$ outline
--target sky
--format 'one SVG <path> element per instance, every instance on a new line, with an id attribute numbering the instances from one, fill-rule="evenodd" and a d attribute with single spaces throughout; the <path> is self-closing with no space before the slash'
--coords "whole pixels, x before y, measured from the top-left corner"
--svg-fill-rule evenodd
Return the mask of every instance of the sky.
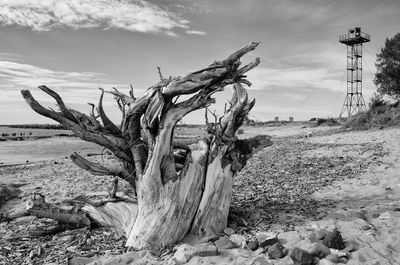
<path id="1" fill-rule="evenodd" d="M 247 75 L 253 85 L 248 88 L 249 98 L 256 98 L 256 103 L 249 118 L 265 121 L 270 120 L 277 116 L 286 121 L 290 115 L 296 120 L 305 120 L 315 117 L 337 117 L 340 113 L 346 92 L 345 70 L 346 60 L 346 46 L 338 42 L 339 35 L 345 34 L 349 28 L 361 27 L 363 32 L 371 34 L 371 42 L 364 44 L 363 71 L 364 98 L 367 102 L 376 89 L 373 83 L 376 55 L 384 44 L 385 40 L 400 31 L 400 0 L 171 0 L 0 0 L 0 124 L 48 123 L 52 121 L 33 112 L 27 105 L 20 94 L 20 90 L 27 89 L 45 106 L 56 108 L 54 101 L 38 89 L 39 85 L 45 84 L 59 93 L 68 106 L 88 113 L 90 108 L 87 103 L 98 103 L 99 87 L 110 90 L 114 87 L 127 92 L 131 82 L 138 97 L 149 87 L 158 82 L 157 65 L 165 76 L 179 76 L 206 67 L 214 61 L 223 59 L 231 53 L 252 41 L 260 42 L 259 47 L 242 59 L 244 64 L 260 56 L 261 64 Z M 105 97 L 105 110 L 114 121 L 119 122 L 120 115 L 112 96 Z M 219 112 L 230 95 L 229 88 L 217 96 L 217 104 L 210 108 Z M 182 123 L 204 123 L 204 111 L 184 117 Z"/>

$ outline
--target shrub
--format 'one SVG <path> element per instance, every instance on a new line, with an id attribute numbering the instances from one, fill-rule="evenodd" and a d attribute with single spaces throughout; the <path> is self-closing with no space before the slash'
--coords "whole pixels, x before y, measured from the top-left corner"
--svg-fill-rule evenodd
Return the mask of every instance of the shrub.
<path id="1" fill-rule="evenodd" d="M 364 130 L 372 128 L 380 128 L 398 126 L 400 125 L 400 106 L 399 101 L 392 103 L 385 101 L 382 97 L 378 95 L 374 95 L 369 105 L 369 109 L 354 116 L 349 119 L 348 120 L 345 125 L 345 128 L 349 128 L 357 130 Z"/>

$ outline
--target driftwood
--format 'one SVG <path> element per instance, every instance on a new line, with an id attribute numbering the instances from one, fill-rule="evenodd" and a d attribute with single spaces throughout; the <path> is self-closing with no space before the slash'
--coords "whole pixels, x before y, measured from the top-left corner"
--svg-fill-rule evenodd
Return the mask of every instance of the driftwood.
<path id="1" fill-rule="evenodd" d="M 86 213 L 77 207 L 73 207 L 70 209 L 65 209 L 57 207 L 52 204 L 45 202 L 45 197 L 40 194 L 35 194 L 31 200 L 27 202 L 25 210 L 29 212 L 29 216 L 30 215 L 36 216 L 40 218 L 50 218 L 58 221 L 61 223 L 70 225 L 78 228 L 83 227 L 90 227 L 90 221 Z"/>
<path id="2" fill-rule="evenodd" d="M 54 99 L 59 107 L 58 111 L 43 107 L 27 89 L 20 92 L 32 110 L 64 125 L 84 140 L 96 143 L 111 151 L 120 162 L 113 165 L 102 164 L 91 161 L 76 154 L 71 155 L 72 161 L 78 166 L 96 175 L 111 175 L 128 182 L 134 189 L 137 195 L 138 204 L 126 201 L 110 202 L 95 207 L 87 204 L 82 209 L 97 221 L 106 225 L 113 225 L 123 230 L 127 238 L 126 246 L 141 249 L 149 248 L 156 250 L 180 240 L 188 233 L 207 235 L 222 231 L 226 226 L 232 192 L 233 178 L 255 151 L 272 144 L 268 137 L 240 140 L 236 137 L 237 131 L 254 105 L 256 100 L 249 100 L 245 86 L 251 85 L 244 75 L 260 63 L 258 58 L 243 67 L 240 61 L 241 57 L 255 49 L 259 43 L 252 42 L 220 61 L 216 61 L 207 67 L 183 76 L 164 78 L 159 68 L 160 81 L 146 90 L 142 97 L 134 97 L 132 85 L 128 95 L 114 88 L 106 93 L 113 95 L 121 112 L 122 119 L 119 127 L 108 118 L 103 107 L 103 101 L 106 91 L 100 88 L 100 98 L 96 108 L 92 103 L 90 114 L 85 114 L 67 107 L 60 96 L 56 92 L 45 86 L 38 87 Z M 223 90 L 228 85 L 232 86 L 232 97 L 220 118 L 214 114 L 214 122 L 209 122 L 207 117 L 207 137 L 187 141 L 174 138 L 174 128 L 183 117 L 193 111 L 207 108 L 215 102 L 213 94 Z M 111 199 L 116 191 L 110 191 Z"/>

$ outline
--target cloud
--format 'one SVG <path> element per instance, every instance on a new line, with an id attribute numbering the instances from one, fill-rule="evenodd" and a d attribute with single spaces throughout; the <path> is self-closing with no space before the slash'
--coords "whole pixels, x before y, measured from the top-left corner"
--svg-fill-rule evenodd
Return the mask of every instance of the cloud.
<path id="1" fill-rule="evenodd" d="M 178 28 L 187 29 L 189 21 L 184 19 L 173 13 L 163 9 L 157 5 L 143 0 L 137 0 L 133 1 L 125 0 L 67 0 L 63 1 L 55 0 L 0 0 L 0 24 L 7 25 L 18 25 L 24 27 L 28 27 L 35 31 L 47 31 L 56 28 L 68 27 L 75 29 L 87 28 L 122 29 L 134 32 L 153 33 L 163 32 L 169 35 L 177 35 L 172 31 Z"/>
<path id="2" fill-rule="evenodd" d="M 33 92 L 40 85 L 46 85 L 60 93 L 65 102 L 72 104 L 85 104 L 90 101 L 97 104 L 100 92 L 97 88 L 101 87 L 110 91 L 112 87 L 116 87 L 122 92 L 129 91 L 129 85 L 122 85 L 110 82 L 104 74 L 95 72 L 78 72 L 56 71 L 33 65 L 9 61 L 0 61 L 0 105 L 7 102 L 22 102 L 23 100 L 20 94 L 20 90 L 25 89 L 32 89 Z M 35 98 L 41 102 L 54 103 L 54 99 L 43 93 L 35 93 Z M 111 95 L 106 95 L 104 101 L 104 105 L 115 105 L 115 101 Z M 136 96 L 144 93 L 145 89 L 135 89 Z"/>
<path id="3" fill-rule="evenodd" d="M 191 35 L 206 35 L 207 33 L 203 31 L 195 30 L 189 30 L 185 31 L 186 34 Z"/>
<path id="4" fill-rule="evenodd" d="M 44 84 L 55 86 L 90 88 L 98 86 L 105 83 L 103 74 L 91 72 L 73 72 L 55 71 L 32 65 L 9 61 L 0 61 L 0 77 L 3 83 L 6 82 L 11 86 L 28 87 L 36 87 L 37 85 Z"/>

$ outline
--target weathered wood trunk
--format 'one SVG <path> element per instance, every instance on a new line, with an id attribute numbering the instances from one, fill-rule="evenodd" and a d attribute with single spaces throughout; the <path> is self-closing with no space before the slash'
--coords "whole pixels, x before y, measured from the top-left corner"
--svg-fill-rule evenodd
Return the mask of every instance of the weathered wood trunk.
<path id="1" fill-rule="evenodd" d="M 181 77 L 164 78 L 159 71 L 161 81 L 147 90 L 141 98 L 134 98 L 132 89 L 127 96 L 116 89 L 110 92 L 116 99 L 122 113 L 121 126 L 117 126 L 106 116 L 102 104 L 104 93 L 102 88 L 96 115 L 94 104 L 89 115 L 67 108 L 59 95 L 45 86 L 38 87 L 55 99 L 59 107 L 59 112 L 42 107 L 27 90 L 22 91 L 22 95 L 33 110 L 62 124 L 74 131 L 78 137 L 98 144 L 112 151 L 121 164 L 113 166 L 95 163 L 75 154 L 70 157 L 76 165 L 96 175 L 114 175 L 129 182 L 134 188 L 137 195 L 137 203 L 125 202 L 111 202 L 100 207 L 86 206 L 82 209 L 87 212 L 92 220 L 104 225 L 113 225 L 124 231 L 127 237 L 126 245 L 135 249 L 145 249 L 150 248 L 156 250 L 181 240 L 188 233 L 208 235 L 220 232 L 226 227 L 232 193 L 233 179 L 238 171 L 245 165 L 246 161 L 257 149 L 271 144 L 268 137 L 257 137 L 246 140 L 237 140 L 236 133 L 256 101 L 248 101 L 247 93 L 242 84 L 251 85 L 245 78 L 244 74 L 260 64 L 258 59 L 240 68 L 240 58 L 257 47 L 258 43 L 250 43 L 223 60 L 214 62 L 208 67 Z M 188 113 L 202 108 L 206 109 L 207 136 L 202 139 L 179 141 L 174 140 L 174 127 Z M 215 122 L 209 122 L 207 116 L 208 106 L 215 102 L 211 96 L 215 93 L 223 90 L 226 85 L 233 85 L 233 96 L 220 119 L 214 114 Z M 179 100 L 180 95 L 190 95 L 189 99 Z"/>

